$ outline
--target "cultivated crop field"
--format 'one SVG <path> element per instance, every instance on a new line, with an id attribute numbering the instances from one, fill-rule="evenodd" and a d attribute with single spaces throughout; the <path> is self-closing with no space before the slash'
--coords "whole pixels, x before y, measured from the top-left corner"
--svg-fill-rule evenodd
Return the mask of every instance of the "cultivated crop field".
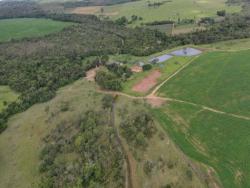
<path id="1" fill-rule="evenodd" d="M 161 96 L 165 96 L 187 101 L 202 105 L 203 105 L 227 112 L 248 116 L 250 115 L 250 87 L 249 83 L 250 79 L 250 62 L 249 64 L 250 53 L 249 49 L 244 51 L 234 52 L 210 52 L 201 56 L 179 74 L 162 87 L 159 92 Z"/>
<path id="2" fill-rule="evenodd" d="M 122 16 L 125 16 L 130 19 L 132 15 L 136 15 L 142 17 L 144 22 L 150 22 L 164 20 L 178 20 L 178 18 L 183 19 L 191 19 L 205 17 L 210 16 L 215 17 L 217 10 L 225 10 L 228 12 L 237 12 L 241 10 L 240 6 L 228 6 L 225 4 L 225 0 L 180 0 L 166 1 L 164 4 L 157 8 L 149 7 L 148 6 L 147 0 L 138 1 L 124 4 L 104 7 L 103 14 L 110 16 L 115 19 Z M 160 1 L 152 0 L 151 3 L 158 2 L 164 2 Z M 102 12 L 98 12 L 99 15 Z"/>
<path id="3" fill-rule="evenodd" d="M 46 35 L 50 33 L 57 32 L 70 25 L 72 24 L 68 22 L 53 21 L 53 20 L 46 19 L 26 18 L 19 18 L 17 19 L 8 19 L 0 20 L 0 42 L 4 42 L 9 41 L 12 39 L 19 39 L 27 37 L 33 37 L 42 36 Z"/>
<path id="4" fill-rule="evenodd" d="M 221 182 L 215 181 L 217 185 L 223 184 L 223 186 L 228 188 L 243 187 L 250 187 L 250 167 L 249 163 L 250 149 L 249 142 L 250 144 L 250 121 L 216 113 L 193 106 L 189 104 L 171 102 L 160 109 L 154 109 L 153 112 L 156 117 L 171 137 L 177 144 L 187 155 L 196 160 L 208 165 L 213 168 L 207 171 L 215 177 L 218 175 Z"/>
<path id="5" fill-rule="evenodd" d="M 4 108 L 10 103 L 16 100 L 18 96 L 15 92 L 12 91 L 9 87 L 5 86 L 0 86 L 0 113 L 3 108 Z"/>

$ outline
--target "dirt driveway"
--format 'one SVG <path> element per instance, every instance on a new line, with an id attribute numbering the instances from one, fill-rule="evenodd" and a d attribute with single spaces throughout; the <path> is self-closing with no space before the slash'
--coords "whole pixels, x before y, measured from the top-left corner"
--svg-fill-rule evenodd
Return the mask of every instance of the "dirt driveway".
<path id="1" fill-rule="evenodd" d="M 158 70 L 156 70 L 152 72 L 142 80 L 138 83 L 133 86 L 132 90 L 137 92 L 144 93 L 148 92 L 151 89 L 157 84 L 157 79 L 161 76 L 161 72 Z"/>

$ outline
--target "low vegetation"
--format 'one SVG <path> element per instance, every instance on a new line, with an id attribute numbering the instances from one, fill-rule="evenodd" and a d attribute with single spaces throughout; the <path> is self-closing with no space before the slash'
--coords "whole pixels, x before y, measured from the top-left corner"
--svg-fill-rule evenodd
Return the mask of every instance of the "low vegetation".
<path id="1" fill-rule="evenodd" d="M 16 101 L 18 97 L 18 94 L 14 92 L 7 86 L 0 86 L 0 112 L 5 108 L 11 103 L 14 101 Z"/>

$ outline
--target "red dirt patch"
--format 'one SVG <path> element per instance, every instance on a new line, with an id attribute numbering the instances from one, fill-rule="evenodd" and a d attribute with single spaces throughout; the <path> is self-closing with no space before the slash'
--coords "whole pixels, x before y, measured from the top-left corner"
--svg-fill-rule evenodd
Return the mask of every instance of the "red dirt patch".
<path id="1" fill-rule="evenodd" d="M 142 80 L 140 82 L 133 86 L 132 90 L 138 92 L 143 93 L 147 92 L 157 84 L 157 79 L 161 76 L 161 72 L 158 70 L 153 71 L 150 75 L 149 75 Z"/>
<path id="2" fill-rule="evenodd" d="M 89 81 L 95 81 L 96 71 L 99 69 L 97 68 L 92 68 L 94 69 L 90 69 L 90 70 L 86 72 L 86 79 Z"/>
<path id="3" fill-rule="evenodd" d="M 163 99 L 155 97 L 151 97 L 153 98 L 147 98 L 147 102 L 153 107 L 159 107 L 163 105 L 166 101 Z"/>

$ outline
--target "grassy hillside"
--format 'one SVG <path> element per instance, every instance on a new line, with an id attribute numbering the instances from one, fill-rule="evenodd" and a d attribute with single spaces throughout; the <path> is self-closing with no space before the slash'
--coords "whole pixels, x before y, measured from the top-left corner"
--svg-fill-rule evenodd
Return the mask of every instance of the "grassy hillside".
<path id="1" fill-rule="evenodd" d="M 230 116 L 218 114 L 201 109 L 197 107 L 191 106 L 188 104 L 174 103 L 170 103 L 161 109 L 154 110 L 155 117 L 160 121 L 162 125 L 171 137 L 181 148 L 189 156 L 214 168 L 218 175 L 224 187 L 231 188 L 239 187 L 246 188 L 250 186 L 250 170 L 249 159 L 250 151 L 249 144 L 250 140 L 249 136 L 250 130 L 250 121 L 230 117 Z M 212 170 L 209 171 L 213 174 Z"/>
<path id="2" fill-rule="evenodd" d="M 199 46 L 202 48 L 206 48 L 218 50 L 230 50 L 234 51 L 245 50 L 250 49 L 250 39 L 248 38 L 245 39 L 235 40 L 224 41 L 210 44 L 203 45 Z"/>
<path id="3" fill-rule="evenodd" d="M 0 86 L 0 113 L 1 111 L 1 110 L 5 108 L 8 104 L 16 100 L 18 96 L 15 92 L 14 92 L 7 86 Z"/>
<path id="4" fill-rule="evenodd" d="M 247 62 L 250 57 L 250 50 L 234 52 L 210 52 L 201 56 L 179 74 L 164 85 L 159 91 L 161 96 L 167 96 L 211 107 L 227 112 L 250 116 L 250 90 L 249 86 L 250 76 L 249 72 L 250 70 L 250 64 Z"/>
<path id="5" fill-rule="evenodd" d="M 122 16 L 129 18 L 133 15 L 141 16 L 143 18 L 143 22 L 150 22 L 164 20 L 178 20 L 178 18 L 183 19 L 196 19 L 209 16 L 215 17 L 217 10 L 224 10 L 224 9 L 228 12 L 237 12 L 241 10 L 240 6 L 228 6 L 225 4 L 225 0 L 174 0 L 169 2 L 167 1 L 162 5 L 157 8 L 149 7 L 148 6 L 147 0 L 140 0 L 142 1 L 133 2 L 120 5 L 116 5 L 112 6 L 104 7 L 104 14 L 108 15 L 115 19 Z M 164 2 L 162 1 L 156 1 L 154 0 L 150 3 L 157 2 Z"/>
<path id="6" fill-rule="evenodd" d="M 12 117 L 8 123 L 8 128 L 0 135 L 0 174 L 0 188 L 13 188 L 17 187 L 22 188 L 28 188 L 35 187 L 41 176 L 39 169 L 40 160 L 39 158 L 41 150 L 45 144 L 48 144 L 51 138 L 46 135 L 53 135 L 53 130 L 58 127 L 68 124 L 73 126 L 74 122 L 87 110 L 93 108 L 98 109 L 101 105 L 102 94 L 95 92 L 96 88 L 94 84 L 90 83 L 85 80 L 80 80 L 59 90 L 56 97 L 49 102 L 35 105 L 26 111 Z M 140 185 L 157 185 L 157 187 L 170 184 L 182 187 L 187 184 L 190 187 L 203 187 L 204 183 L 190 166 L 190 164 L 196 165 L 199 170 L 199 165 L 188 159 L 178 150 L 172 142 L 162 130 L 158 130 L 153 137 L 146 141 L 149 144 L 145 150 L 140 149 L 134 150 L 132 145 L 125 145 L 130 148 L 129 154 L 133 163 L 131 168 L 135 169 L 136 175 L 134 180 Z M 137 102 L 124 98 L 118 98 L 116 108 L 116 124 L 119 125 L 121 119 L 121 114 L 130 117 L 139 112 L 146 107 L 142 100 Z M 154 165 L 152 175 L 148 176 L 144 171 L 145 161 L 152 161 Z M 72 163 L 75 156 L 63 154 L 55 160 L 59 163 L 66 160 Z M 60 137 L 61 142 L 65 142 L 64 138 Z M 65 104 L 67 104 L 67 110 L 65 110 Z M 67 151 L 72 151 L 69 147 Z"/>
<path id="7" fill-rule="evenodd" d="M 50 33 L 57 32 L 70 25 L 72 23 L 55 21 L 47 19 L 24 18 L 19 18 L 21 19 L 8 19 L 0 20 L 0 29 L 1 27 L 0 34 L 0 42 L 3 42 L 8 41 L 12 39 L 20 39 L 26 37 L 33 37 L 42 36 L 46 35 Z"/>
<path id="8" fill-rule="evenodd" d="M 11 118 L 9 122 L 9 128 L 0 135 L 0 151 L 1 149 L 0 158 L 0 171 L 2 175 L 0 178 L 0 188 L 13 187 L 27 188 L 32 187 L 32 183 L 36 184 L 40 178 L 39 167 L 40 162 L 39 159 L 40 151 L 44 145 L 43 138 L 53 130 L 56 126 L 64 121 L 72 121 L 78 117 L 80 114 L 89 109 L 85 107 L 92 106 L 95 102 L 97 108 L 97 103 L 100 99 L 100 95 L 93 95 L 94 86 L 86 82 L 79 81 L 74 84 L 66 87 L 59 90 L 56 97 L 52 100 L 46 103 L 35 105 L 28 110 Z M 69 111 L 65 112 L 60 111 L 62 107 L 65 103 L 69 103 Z"/>

